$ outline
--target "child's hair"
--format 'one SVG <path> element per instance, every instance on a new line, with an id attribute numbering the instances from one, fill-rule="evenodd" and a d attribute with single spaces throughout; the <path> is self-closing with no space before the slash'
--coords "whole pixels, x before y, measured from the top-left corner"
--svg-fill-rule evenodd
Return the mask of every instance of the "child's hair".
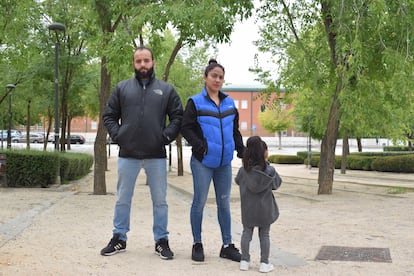
<path id="1" fill-rule="evenodd" d="M 248 138 L 243 156 L 242 162 L 243 166 L 246 171 L 250 171 L 254 166 L 258 166 L 264 171 L 266 168 L 265 152 L 267 148 L 267 146 L 265 142 L 258 136 L 253 136 L 249 138 Z"/>
<path id="2" fill-rule="evenodd" d="M 262 146 L 263 144 L 265 154 L 264 155 L 265 160 L 269 159 L 268 158 L 268 148 L 266 142 L 265 143 L 262 139 Z"/>

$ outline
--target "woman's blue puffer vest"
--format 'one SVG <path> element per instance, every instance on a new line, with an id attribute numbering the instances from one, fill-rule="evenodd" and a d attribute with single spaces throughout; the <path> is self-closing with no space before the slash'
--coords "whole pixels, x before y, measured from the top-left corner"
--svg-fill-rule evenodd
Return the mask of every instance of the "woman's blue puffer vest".
<path id="1" fill-rule="evenodd" d="M 202 161 L 205 166 L 212 168 L 216 168 L 220 166 L 229 164 L 232 161 L 235 148 L 235 145 L 233 135 L 233 126 L 236 113 L 235 105 L 233 100 L 225 94 L 221 92 L 226 97 L 221 97 L 220 106 L 218 107 L 208 96 L 204 87 L 202 93 L 196 95 L 192 97 L 197 113 L 197 120 L 202 130 L 205 139 L 207 143 L 207 152 Z"/>

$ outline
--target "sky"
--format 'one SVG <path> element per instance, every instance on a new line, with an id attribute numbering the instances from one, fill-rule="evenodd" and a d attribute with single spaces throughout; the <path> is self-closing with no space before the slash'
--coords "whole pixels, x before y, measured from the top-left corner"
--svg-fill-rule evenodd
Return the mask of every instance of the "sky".
<path id="1" fill-rule="evenodd" d="M 254 60 L 255 54 L 258 54 L 259 65 L 267 69 L 270 65 L 266 65 L 264 61 L 266 54 L 259 52 L 256 46 L 254 46 L 253 41 L 260 39 L 258 24 L 256 24 L 253 17 L 241 23 L 237 23 L 231 36 L 231 42 L 228 44 L 218 44 L 218 53 L 217 60 L 225 69 L 225 84 L 242 85 L 253 85 L 260 84 L 260 82 L 254 80 L 258 77 L 253 73 L 248 71 L 249 67 L 254 67 Z"/>

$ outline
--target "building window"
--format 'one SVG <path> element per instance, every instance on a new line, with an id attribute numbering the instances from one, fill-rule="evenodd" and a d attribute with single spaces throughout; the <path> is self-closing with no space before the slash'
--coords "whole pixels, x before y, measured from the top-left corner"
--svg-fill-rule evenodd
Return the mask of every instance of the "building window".
<path id="1" fill-rule="evenodd" d="M 239 107 L 239 101 L 238 100 L 234 100 L 235 106 L 238 110 Z"/>
<path id="2" fill-rule="evenodd" d="M 241 122 L 240 126 L 241 130 L 247 130 L 247 122 L 243 121 L 244 122 Z"/>
<path id="3" fill-rule="evenodd" d="M 241 109 L 248 109 L 248 101 L 246 100 L 242 100 L 241 103 Z"/>

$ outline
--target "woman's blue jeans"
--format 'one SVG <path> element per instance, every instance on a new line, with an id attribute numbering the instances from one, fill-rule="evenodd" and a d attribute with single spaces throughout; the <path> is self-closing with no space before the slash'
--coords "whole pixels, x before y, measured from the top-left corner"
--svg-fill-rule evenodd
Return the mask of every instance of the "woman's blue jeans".
<path id="1" fill-rule="evenodd" d="M 166 158 L 154 159 L 142 159 L 126 158 L 118 157 L 118 164 L 117 201 L 115 207 L 113 224 L 114 224 L 113 234 L 119 234 L 121 240 L 127 240 L 126 234 L 130 229 L 130 219 L 131 203 L 134 191 L 136 179 L 142 167 L 145 171 L 151 195 L 153 211 L 153 230 L 154 240 L 157 241 L 162 238 L 168 239 L 168 233 L 167 229 L 168 221 L 168 206 L 166 201 L 167 179 Z"/>
<path id="2" fill-rule="evenodd" d="M 194 194 L 190 214 L 190 218 L 194 243 L 195 242 L 202 242 L 201 234 L 202 228 L 203 211 L 207 200 L 211 179 L 213 181 L 215 192 L 218 219 L 221 231 L 223 244 L 232 244 L 231 229 L 230 198 L 231 185 L 232 181 L 232 172 L 231 163 L 217 168 L 208 168 L 192 156 L 190 163 L 193 179 L 193 184 Z"/>

